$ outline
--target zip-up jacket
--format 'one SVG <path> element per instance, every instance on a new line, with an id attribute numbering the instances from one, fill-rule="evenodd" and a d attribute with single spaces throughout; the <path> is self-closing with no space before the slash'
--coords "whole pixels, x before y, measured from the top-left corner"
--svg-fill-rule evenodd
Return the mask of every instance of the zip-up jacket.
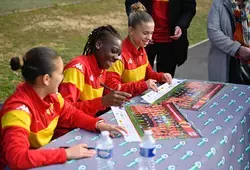
<path id="1" fill-rule="evenodd" d="M 79 56 L 75 58 L 69 63 L 65 66 L 64 71 L 64 78 L 59 88 L 59 92 L 61 93 L 65 100 L 70 102 L 77 108 L 94 117 L 98 111 L 106 109 L 102 104 L 101 99 L 104 88 L 100 84 L 101 82 L 104 83 L 106 75 L 106 71 L 98 67 L 97 61 L 94 55 L 89 56 Z"/>
<path id="2" fill-rule="evenodd" d="M 158 82 L 162 82 L 162 78 L 164 73 L 158 73 L 153 70 L 148 61 L 147 55 L 145 49 L 140 47 L 138 50 L 132 43 L 129 38 L 128 36 L 122 43 L 122 52 L 121 59 L 116 61 L 107 71 L 106 80 L 105 79 L 105 84 L 114 89 L 118 90 L 118 86 L 120 83 L 121 87 L 120 91 L 128 92 L 129 93 L 133 96 L 139 95 L 148 89 L 146 82 L 146 80 L 150 79 L 154 79 Z"/>
<path id="3" fill-rule="evenodd" d="M 0 157 L 0 170 L 3 170 L 7 164 L 12 170 L 23 169 L 27 169 L 42 166 L 66 162 L 67 159 L 65 149 L 60 148 L 54 149 L 37 149 L 49 143 L 53 136 L 56 128 L 74 128 L 79 127 L 88 130 L 95 130 L 98 118 L 94 118 L 77 109 L 72 105 L 63 99 L 60 93 L 48 95 L 42 100 L 28 83 L 23 83 L 17 87 L 17 89 L 13 95 L 6 100 L 0 113 Z"/>

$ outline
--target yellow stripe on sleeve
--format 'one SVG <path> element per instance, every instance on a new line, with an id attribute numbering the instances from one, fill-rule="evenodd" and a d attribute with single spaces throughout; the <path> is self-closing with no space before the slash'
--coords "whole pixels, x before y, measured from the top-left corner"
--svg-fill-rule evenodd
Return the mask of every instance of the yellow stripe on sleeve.
<path id="1" fill-rule="evenodd" d="M 47 128 L 43 129 L 38 132 L 34 133 L 35 132 L 30 132 L 29 140 L 32 147 L 34 148 L 38 148 L 45 145 L 49 143 L 53 136 L 54 132 L 55 129 L 58 123 L 59 116 L 58 116 L 54 118 L 48 126 Z"/>
<path id="2" fill-rule="evenodd" d="M 121 60 L 117 60 L 116 62 L 112 64 L 112 66 L 106 71 L 111 72 L 115 72 L 121 76 L 124 70 L 124 65 L 122 61 Z"/>
<path id="3" fill-rule="evenodd" d="M 75 85 L 80 91 L 81 92 L 83 91 L 85 78 L 84 77 L 83 73 L 79 70 L 75 68 L 69 68 L 65 70 L 64 73 L 64 78 L 62 83 L 71 83 Z"/>
<path id="4" fill-rule="evenodd" d="M 3 116 L 1 120 L 2 128 L 8 127 L 11 126 L 18 126 L 23 128 L 29 131 L 30 131 L 30 127 L 31 121 L 29 113 L 26 112 L 21 110 L 13 110 L 9 112 L 8 112 Z"/>
<path id="5" fill-rule="evenodd" d="M 64 105 L 64 100 L 61 94 L 59 93 L 57 93 L 57 95 L 60 105 L 60 109 L 62 109 Z"/>

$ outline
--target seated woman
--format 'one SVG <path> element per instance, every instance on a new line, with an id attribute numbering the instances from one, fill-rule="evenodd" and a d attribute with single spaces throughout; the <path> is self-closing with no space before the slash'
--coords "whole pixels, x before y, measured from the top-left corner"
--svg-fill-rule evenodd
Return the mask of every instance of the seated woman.
<path id="1" fill-rule="evenodd" d="M 144 48 L 152 39 L 152 34 L 154 30 L 154 22 L 151 16 L 145 11 L 145 7 L 140 3 L 136 3 L 131 6 L 132 12 L 129 16 L 128 20 L 129 32 L 128 36 L 122 43 L 122 58 L 118 60 L 108 69 L 105 84 L 114 89 L 130 93 L 133 96 L 139 95 L 150 88 L 157 91 L 157 87 L 156 82 L 166 82 L 171 83 L 172 79 L 171 75 L 168 73 L 158 73 L 153 70 L 148 61 L 147 55 Z"/>
<path id="2" fill-rule="evenodd" d="M 112 106 L 120 106 L 124 102 L 127 97 L 131 97 L 131 95 L 127 93 L 123 92 L 115 91 L 103 97 L 104 84 L 106 76 L 106 70 L 117 60 L 121 50 L 121 38 L 118 32 L 112 27 L 112 26 L 108 25 L 99 27 L 93 30 L 88 37 L 87 43 L 85 45 L 83 54 L 75 58 L 65 66 L 64 71 L 64 78 L 62 84 L 60 85 L 59 90 L 63 97 L 68 101 L 72 102 L 75 107 L 84 111 L 88 114 L 92 116 L 97 116 L 96 113 L 101 110 L 103 110 L 107 107 Z"/>
<path id="3" fill-rule="evenodd" d="M 65 100 L 62 97 L 60 93 L 58 93 L 58 87 L 63 77 L 63 62 L 60 56 L 52 49 L 45 47 L 38 47 L 30 50 L 22 57 L 16 57 L 11 59 L 10 65 L 13 70 L 17 70 L 20 68 L 25 81 L 25 82 L 19 85 L 13 95 L 8 98 L 4 104 L 0 114 L 1 121 L 0 122 L 0 169 L 4 169 L 6 165 L 12 169 L 27 169 L 52 164 L 63 163 L 71 159 L 77 159 L 87 157 L 91 157 L 95 154 L 95 150 L 88 150 L 86 144 L 81 144 L 65 149 L 61 148 L 55 149 L 36 149 L 49 143 L 52 138 L 57 127 L 74 128 L 81 128 L 92 131 L 101 131 L 105 130 L 121 132 L 125 130 L 119 126 L 111 125 L 105 123 L 98 118 L 94 118 L 77 109 Z"/>

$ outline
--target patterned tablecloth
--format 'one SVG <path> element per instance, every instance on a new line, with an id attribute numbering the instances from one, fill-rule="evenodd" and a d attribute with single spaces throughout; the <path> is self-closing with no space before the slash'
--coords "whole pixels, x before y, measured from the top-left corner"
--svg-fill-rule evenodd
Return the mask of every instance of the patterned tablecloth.
<path id="1" fill-rule="evenodd" d="M 182 113 L 186 118 L 200 133 L 202 137 L 197 139 L 171 140 L 157 140 L 157 153 L 155 157 L 156 169 L 159 170 L 196 170 L 200 169 L 205 170 L 246 170 L 250 169 L 250 140 L 249 136 L 250 132 L 250 86 L 229 84 L 219 93 L 200 111 L 181 110 Z M 115 164 L 114 170 L 133 169 L 138 169 L 139 147 L 139 143 L 135 142 L 129 143 L 125 142 L 124 138 L 115 138 L 114 141 L 115 148 L 113 160 Z M 71 145 L 82 143 L 86 143 L 90 146 L 94 146 L 100 135 L 93 133 L 78 129 L 76 129 L 53 141 L 44 148 L 55 148 L 60 146 Z M 63 169 L 86 169 L 93 170 L 97 169 L 97 158 L 87 158 L 89 159 L 72 160 L 63 164 L 37 168 L 35 169 L 46 169 L 50 170 Z M 117 123 L 112 112 L 108 111 L 103 117 L 107 122 L 115 124 Z M 132 99 L 136 103 L 140 102 L 142 97 L 136 97 Z"/>

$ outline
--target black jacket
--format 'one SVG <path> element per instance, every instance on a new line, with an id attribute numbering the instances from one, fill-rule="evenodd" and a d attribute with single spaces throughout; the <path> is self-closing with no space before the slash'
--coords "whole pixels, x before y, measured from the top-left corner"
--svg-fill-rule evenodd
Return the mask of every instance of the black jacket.
<path id="1" fill-rule="evenodd" d="M 186 61 L 187 57 L 187 52 L 189 43 L 187 37 L 187 30 L 190 25 L 191 22 L 196 13 L 196 1 L 194 0 L 169 0 L 169 18 L 170 30 L 172 35 L 174 34 L 174 30 L 176 26 L 180 26 L 182 30 L 182 35 L 180 39 L 173 41 L 175 49 L 174 48 L 175 52 L 176 62 L 179 66 L 183 64 Z M 127 14 L 129 14 L 131 5 L 139 1 L 146 7 L 148 13 L 151 14 L 152 12 L 152 0 L 126 0 L 125 2 L 126 10 Z"/>

